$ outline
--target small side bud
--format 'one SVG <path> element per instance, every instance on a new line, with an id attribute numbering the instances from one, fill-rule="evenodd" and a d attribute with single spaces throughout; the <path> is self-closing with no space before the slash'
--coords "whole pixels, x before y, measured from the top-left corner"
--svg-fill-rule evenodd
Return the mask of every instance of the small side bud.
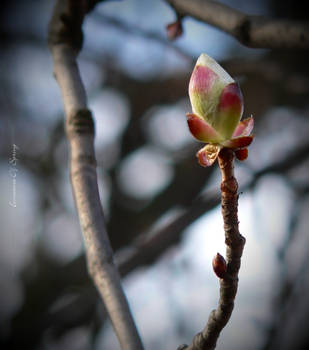
<path id="1" fill-rule="evenodd" d="M 218 278 L 223 278 L 226 272 L 227 268 L 226 262 L 224 258 L 221 254 L 217 253 L 215 257 L 213 258 L 212 263 L 213 269 Z"/>
<path id="2" fill-rule="evenodd" d="M 237 159 L 241 161 L 246 160 L 248 156 L 248 150 L 247 148 L 243 148 L 243 149 L 236 150 L 235 153 Z"/>
<path id="3" fill-rule="evenodd" d="M 166 27 L 167 33 L 169 40 L 174 40 L 179 37 L 183 34 L 183 29 L 181 19 L 178 19 L 178 20 L 174 22 L 167 25 Z"/>

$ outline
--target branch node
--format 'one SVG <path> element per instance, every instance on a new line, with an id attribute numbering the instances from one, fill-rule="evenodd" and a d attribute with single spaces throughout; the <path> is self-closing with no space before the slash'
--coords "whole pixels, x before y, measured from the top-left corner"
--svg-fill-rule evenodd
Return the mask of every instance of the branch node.
<path id="1" fill-rule="evenodd" d="M 95 131 L 95 127 L 94 122 L 91 111 L 88 109 L 82 109 L 75 111 L 69 115 L 67 119 L 66 126 L 67 132 L 70 137 L 74 136 L 76 134 L 87 134 L 94 135 Z"/>
<path id="2" fill-rule="evenodd" d="M 237 192 L 238 188 L 238 184 L 235 178 L 233 177 L 231 177 L 227 179 L 222 181 L 221 186 L 221 191 L 227 194 L 231 195 L 235 195 Z"/>
<path id="3" fill-rule="evenodd" d="M 201 347 L 201 345 L 205 340 L 203 335 L 202 332 L 200 332 L 198 333 L 194 336 L 192 344 L 193 344 L 193 348 L 196 349 L 200 349 Z"/>
<path id="4" fill-rule="evenodd" d="M 251 39 L 250 40 L 251 26 L 251 20 L 247 19 L 249 18 L 244 18 L 244 20 L 240 22 L 240 23 L 236 28 L 235 36 L 240 42 L 246 46 L 249 46 Z"/>

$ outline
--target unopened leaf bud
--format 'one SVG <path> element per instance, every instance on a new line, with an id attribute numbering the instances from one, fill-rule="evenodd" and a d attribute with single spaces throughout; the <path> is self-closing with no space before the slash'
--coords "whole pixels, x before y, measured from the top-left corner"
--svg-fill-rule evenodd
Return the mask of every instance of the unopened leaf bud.
<path id="1" fill-rule="evenodd" d="M 239 86 L 234 80 L 214 59 L 203 53 L 198 59 L 190 79 L 189 88 L 189 95 L 194 115 L 195 114 L 213 127 L 219 134 L 222 140 L 226 140 L 230 138 L 241 118 L 243 111 L 243 98 Z"/>
<path id="2" fill-rule="evenodd" d="M 218 278 L 223 278 L 226 272 L 227 268 L 226 262 L 224 258 L 221 254 L 217 253 L 215 257 L 213 258 L 212 263 L 213 269 Z"/>

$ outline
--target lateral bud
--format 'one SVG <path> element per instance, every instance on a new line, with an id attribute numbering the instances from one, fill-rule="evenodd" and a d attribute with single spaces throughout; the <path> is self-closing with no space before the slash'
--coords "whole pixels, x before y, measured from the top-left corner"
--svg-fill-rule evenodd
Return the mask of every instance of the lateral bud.
<path id="1" fill-rule="evenodd" d="M 244 149 L 239 149 L 235 151 L 236 158 L 241 161 L 245 160 L 246 158 L 247 160 L 248 154 L 248 149 L 246 148 L 242 148 Z"/>
<path id="2" fill-rule="evenodd" d="M 168 24 L 166 27 L 168 37 L 170 40 L 174 40 L 179 37 L 183 34 L 183 29 L 182 25 L 181 18 L 178 18 L 175 22 Z"/>
<path id="3" fill-rule="evenodd" d="M 213 258 L 212 263 L 213 269 L 218 278 L 224 278 L 227 268 L 226 262 L 224 258 L 221 254 L 217 253 L 215 257 Z"/>

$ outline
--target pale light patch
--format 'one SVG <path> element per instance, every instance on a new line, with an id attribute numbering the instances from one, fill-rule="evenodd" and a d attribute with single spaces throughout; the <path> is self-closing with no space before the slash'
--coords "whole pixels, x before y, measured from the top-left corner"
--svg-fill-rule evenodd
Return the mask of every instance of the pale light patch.
<path id="1" fill-rule="evenodd" d="M 163 154 L 153 147 L 143 147 L 129 155 L 121 164 L 120 170 L 118 176 L 119 183 L 123 190 L 129 195 L 141 199 L 147 199 L 156 194 L 166 186 L 171 181 L 173 173 L 173 170 L 169 163 L 168 158 Z"/>
<path id="2" fill-rule="evenodd" d="M 67 262 L 69 261 L 81 253 L 82 249 L 82 241 L 80 233 L 80 230 L 77 218 L 74 215 L 70 216 L 66 214 L 56 215 L 52 213 L 50 219 L 51 220 L 47 220 L 44 234 L 41 236 L 42 244 L 47 255 L 58 261 L 63 262 Z"/>
<path id="3" fill-rule="evenodd" d="M 98 149 L 105 148 L 105 146 L 116 141 L 124 130 L 129 120 L 129 106 L 126 97 L 120 93 L 112 89 L 104 89 L 93 98 L 90 103 L 90 107 L 92 110 L 95 120 L 95 124 L 96 134 L 95 143 Z"/>
<path id="4" fill-rule="evenodd" d="M 192 139 L 188 131 L 187 123 L 184 114 L 184 110 L 190 109 L 186 99 L 179 103 L 175 105 L 159 105 L 152 108 L 145 116 L 145 129 L 147 136 L 155 146 L 165 149 L 168 151 L 177 151 L 191 143 Z"/>
<path id="5" fill-rule="evenodd" d="M 62 336 L 56 340 L 49 336 L 49 332 L 46 332 L 43 342 L 43 347 L 47 350 L 64 350 L 69 349 L 82 350 L 89 349 L 90 344 L 90 340 L 89 331 L 86 327 L 77 327 L 67 332 Z"/>

